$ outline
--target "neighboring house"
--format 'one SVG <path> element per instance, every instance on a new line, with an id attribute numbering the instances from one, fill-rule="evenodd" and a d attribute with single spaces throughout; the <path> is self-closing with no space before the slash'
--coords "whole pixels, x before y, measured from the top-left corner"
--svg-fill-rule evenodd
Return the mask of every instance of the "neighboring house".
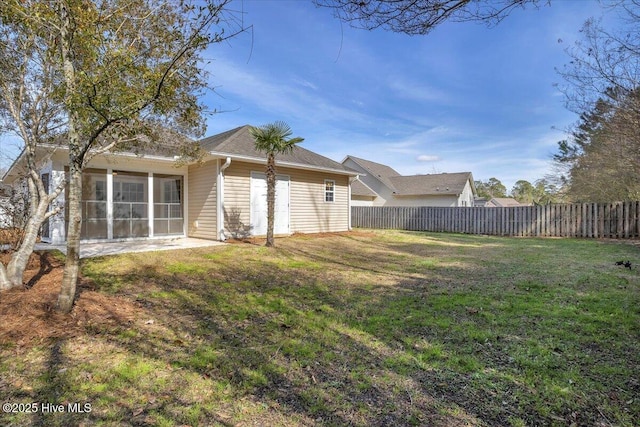
<path id="1" fill-rule="evenodd" d="M 342 162 L 343 165 L 360 173 L 357 181 L 352 184 L 352 205 L 357 206 L 432 206 L 455 207 L 469 207 L 474 206 L 474 197 L 476 193 L 473 177 L 471 172 L 434 174 L 403 176 L 389 166 L 348 155 Z M 375 193 L 375 197 L 362 194 L 365 190 Z"/>
<path id="2" fill-rule="evenodd" d="M 351 206 L 370 206 L 374 205 L 379 198 L 378 194 L 369 187 L 363 182 L 359 179 L 353 181 L 351 185 Z"/>
<path id="3" fill-rule="evenodd" d="M 247 125 L 201 140 L 200 145 L 207 154 L 201 161 L 177 166 L 174 156 L 169 153 L 140 155 L 129 153 L 112 153 L 93 157 L 83 173 L 82 208 L 83 212 L 82 235 L 83 240 L 102 240 L 183 236 L 220 240 L 232 237 L 259 236 L 266 234 L 267 213 L 266 194 L 266 154 L 256 151 Z M 334 161 L 296 145 L 291 154 L 283 154 L 276 157 L 277 168 L 275 234 L 281 234 L 347 231 L 350 227 L 350 183 L 358 173 Z M 68 151 L 58 146 L 50 155 L 50 159 L 41 172 L 47 186 L 52 190 L 64 177 Z M 53 216 L 43 228 L 43 240 L 56 244 L 65 241 L 65 214 Z M 17 177 L 20 164 L 19 158 L 3 179 L 9 183 Z M 64 194 L 57 202 L 64 205 Z"/>
<path id="4" fill-rule="evenodd" d="M 474 202 L 474 207 L 485 207 L 488 201 L 486 198 L 480 197 L 475 197 Z"/>
<path id="5" fill-rule="evenodd" d="M 483 206 L 486 207 L 511 207 L 526 206 L 530 206 L 530 204 L 523 204 L 512 198 L 491 198 L 490 200 L 485 202 Z"/>

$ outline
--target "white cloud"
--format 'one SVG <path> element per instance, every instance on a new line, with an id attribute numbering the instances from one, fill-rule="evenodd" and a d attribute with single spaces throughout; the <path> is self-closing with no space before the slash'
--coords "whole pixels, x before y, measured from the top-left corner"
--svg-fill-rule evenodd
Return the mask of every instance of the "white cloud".
<path id="1" fill-rule="evenodd" d="M 439 156 L 433 155 L 420 155 L 416 157 L 416 160 L 420 162 L 431 162 L 440 160 Z"/>
<path id="2" fill-rule="evenodd" d="M 389 87 L 394 94 L 399 97 L 428 103 L 431 104 L 436 103 L 443 104 L 447 104 L 451 102 L 451 95 L 441 89 L 418 82 L 407 79 L 403 79 L 395 76 L 389 84 Z"/>
<path id="3" fill-rule="evenodd" d="M 299 78 L 295 78 L 294 77 L 293 82 L 303 87 L 309 88 L 317 92 L 318 88 L 314 83 L 313 83 L 305 79 Z"/>
<path id="4" fill-rule="evenodd" d="M 222 98 L 223 103 L 228 96 L 234 101 L 225 101 L 236 105 L 222 106 L 223 110 L 235 110 L 238 104 L 249 106 L 254 110 L 258 109 L 263 114 L 267 113 L 275 117 L 286 117 L 288 121 L 298 120 L 308 122 L 313 120 L 325 122 L 334 121 L 362 124 L 370 123 L 370 119 L 353 109 L 345 107 L 337 103 L 320 91 L 316 91 L 316 86 L 311 82 L 297 78 L 289 80 L 271 74 L 267 71 L 258 69 L 254 67 L 220 59 L 210 64 L 213 83 L 217 85 L 216 91 Z M 220 98 L 215 101 L 220 102 Z"/>
<path id="5" fill-rule="evenodd" d="M 563 127 L 576 120 L 564 108 L 551 82 L 557 79 L 552 67 L 564 63 L 563 46 L 556 43 L 558 38 L 572 39 L 562 22 L 582 6 L 569 2 L 544 11 L 545 18 L 526 14 L 490 31 L 471 26 L 453 28 L 445 26 L 428 38 L 408 38 L 383 32 L 363 32 L 341 27 L 328 13 L 324 16 L 306 3 L 267 4 L 251 2 L 252 15 L 264 32 L 251 47 L 254 56 L 246 63 L 249 43 L 213 54 L 216 59 L 211 63 L 212 83 L 221 97 L 209 99 L 227 112 L 212 119 L 210 134 L 246 123 L 260 123 L 283 119 L 291 125 L 296 134 L 305 138 L 304 147 L 339 161 L 349 154 L 386 164 L 405 174 L 442 172 L 471 171 L 476 179 L 499 178 L 509 189 L 518 178 L 534 181 L 548 172 L 550 155 L 563 135 L 550 126 Z M 519 31 L 519 22 L 528 23 L 539 20 L 542 29 L 521 25 L 528 31 Z M 304 36 L 289 38 L 290 28 L 305 28 Z M 535 38 L 540 39 L 532 54 L 528 47 Z M 553 60 L 537 60 L 548 54 Z"/>

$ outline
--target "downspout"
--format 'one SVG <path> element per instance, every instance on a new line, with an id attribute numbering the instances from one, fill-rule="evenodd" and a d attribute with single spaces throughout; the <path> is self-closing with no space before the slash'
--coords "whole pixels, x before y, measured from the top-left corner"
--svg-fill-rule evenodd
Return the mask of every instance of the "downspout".
<path id="1" fill-rule="evenodd" d="M 224 225 L 224 171 L 230 166 L 231 162 L 231 158 L 227 157 L 225 162 L 219 169 L 217 180 L 217 187 L 218 191 L 217 198 L 218 212 L 217 222 L 219 230 L 219 240 L 224 241 L 228 238 L 225 236 Z"/>

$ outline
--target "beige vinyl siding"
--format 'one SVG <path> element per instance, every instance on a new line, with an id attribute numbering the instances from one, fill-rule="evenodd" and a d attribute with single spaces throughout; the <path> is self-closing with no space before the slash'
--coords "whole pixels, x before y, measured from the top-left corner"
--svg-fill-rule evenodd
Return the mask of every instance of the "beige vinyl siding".
<path id="1" fill-rule="evenodd" d="M 373 199 L 371 204 L 367 204 L 367 206 L 375 206 L 392 205 L 392 201 L 394 197 L 393 192 L 385 185 L 381 181 L 374 177 L 358 164 L 348 158 L 344 163 L 345 166 L 362 173 L 358 179 L 375 192 L 378 196 Z M 362 203 L 355 203 L 354 206 L 362 206 Z M 358 200 L 353 198 L 352 198 L 352 200 Z"/>
<path id="2" fill-rule="evenodd" d="M 291 175 L 291 214 L 291 232 L 307 233 L 347 231 L 349 220 L 348 195 L 348 176 L 325 173 L 290 169 L 283 173 Z M 335 181 L 333 202 L 325 202 L 325 180 Z"/>
<path id="3" fill-rule="evenodd" d="M 192 237 L 208 239 L 217 239 L 217 222 L 216 205 L 217 189 L 216 187 L 217 161 L 215 160 L 199 165 L 198 164 L 189 166 L 188 177 L 188 216 L 189 220 L 188 229 L 188 236 Z"/>
<path id="4" fill-rule="evenodd" d="M 297 169 L 278 167 L 277 174 L 290 176 L 290 232 L 310 233 L 348 230 L 349 213 L 348 202 L 348 176 Z M 250 223 L 250 180 L 251 172 L 265 172 L 265 165 L 255 164 L 233 161 L 229 168 L 225 170 L 225 199 L 224 203 L 225 217 L 225 228 L 232 236 L 239 237 L 251 234 Z M 334 197 L 334 202 L 325 202 L 325 180 L 335 180 Z"/>
<path id="5" fill-rule="evenodd" d="M 458 205 L 456 206 L 461 206 L 470 207 L 474 206 L 474 197 L 472 188 L 468 180 L 465 184 L 464 188 L 458 199 Z"/>
<path id="6" fill-rule="evenodd" d="M 251 234 L 250 223 L 250 177 L 251 171 L 257 171 L 264 172 L 265 168 L 264 166 L 247 163 L 232 161 L 230 166 L 224 172 L 225 176 L 224 181 L 224 208 L 223 208 L 225 232 L 233 238 L 239 238 L 246 237 Z"/>
<path id="7" fill-rule="evenodd" d="M 368 196 L 364 196 L 352 195 L 351 202 L 351 206 L 374 206 L 374 201 L 375 197 Z"/>

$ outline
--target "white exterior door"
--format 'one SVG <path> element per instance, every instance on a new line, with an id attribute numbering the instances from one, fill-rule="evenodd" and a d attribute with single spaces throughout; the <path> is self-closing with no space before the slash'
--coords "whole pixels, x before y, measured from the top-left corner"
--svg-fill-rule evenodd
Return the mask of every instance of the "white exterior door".
<path id="1" fill-rule="evenodd" d="M 251 204 L 250 221 L 252 226 L 251 231 L 251 235 L 266 235 L 267 231 L 267 185 L 265 173 L 251 172 L 251 187 L 250 192 Z M 289 198 L 290 180 L 288 176 L 281 175 L 277 175 L 276 180 L 275 212 L 274 225 L 274 234 L 289 234 Z"/>

